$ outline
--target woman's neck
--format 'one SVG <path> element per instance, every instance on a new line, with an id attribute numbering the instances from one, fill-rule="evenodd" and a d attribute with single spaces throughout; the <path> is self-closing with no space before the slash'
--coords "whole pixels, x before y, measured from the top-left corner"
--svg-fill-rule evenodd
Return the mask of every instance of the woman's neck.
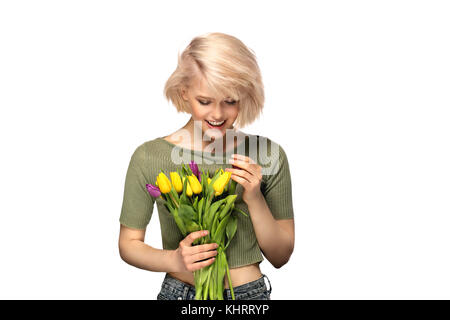
<path id="1" fill-rule="evenodd" d="M 219 139 L 209 138 L 209 141 L 203 139 L 204 133 L 201 128 L 196 128 L 192 116 L 189 121 L 181 128 L 172 134 L 168 136 L 171 142 L 181 147 L 186 148 L 193 150 L 199 150 L 204 151 L 209 145 L 213 143 L 216 148 L 215 152 L 219 151 L 221 146 L 221 151 L 225 152 L 235 147 L 240 143 L 238 138 L 238 142 L 234 141 L 233 146 L 226 147 L 227 138 L 226 134 Z M 235 136 L 240 136 L 242 133 L 236 130 L 233 125 L 233 127 L 227 130 L 233 130 Z M 209 137 L 204 137 L 207 139 Z"/>

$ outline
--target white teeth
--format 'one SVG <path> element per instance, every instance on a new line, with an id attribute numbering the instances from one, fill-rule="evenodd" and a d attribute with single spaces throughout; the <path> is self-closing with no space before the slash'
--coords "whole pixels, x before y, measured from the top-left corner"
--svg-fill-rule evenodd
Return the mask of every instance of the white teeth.
<path id="1" fill-rule="evenodd" d="M 212 125 L 217 126 L 223 125 L 222 124 L 226 121 L 224 120 L 220 122 L 207 121 L 209 120 L 206 121 Z"/>

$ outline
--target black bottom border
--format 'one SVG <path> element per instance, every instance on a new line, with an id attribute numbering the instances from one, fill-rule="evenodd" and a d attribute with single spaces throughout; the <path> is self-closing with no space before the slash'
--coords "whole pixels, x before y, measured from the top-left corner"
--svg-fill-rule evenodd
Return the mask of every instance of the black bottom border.
<path id="1" fill-rule="evenodd" d="M 274 319 L 285 315 L 292 319 L 306 315 L 312 315 L 316 317 L 333 317 L 356 318 L 396 316 L 403 317 L 407 315 L 429 317 L 435 315 L 447 314 L 449 300 L 295 300 L 241 301 L 169 301 L 147 300 L 1 300 L 0 305 L 3 314 L 10 314 L 14 316 L 23 316 L 28 314 L 34 318 L 41 316 L 49 317 L 54 316 L 59 318 L 68 316 L 77 317 L 104 316 L 110 313 L 115 317 L 131 318 L 138 314 L 153 318 L 161 318 L 169 320 L 184 319 Z"/>

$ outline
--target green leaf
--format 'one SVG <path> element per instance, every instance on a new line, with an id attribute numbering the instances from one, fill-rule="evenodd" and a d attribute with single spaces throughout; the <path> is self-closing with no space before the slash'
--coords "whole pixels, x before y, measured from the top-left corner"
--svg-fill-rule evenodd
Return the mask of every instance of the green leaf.
<path id="1" fill-rule="evenodd" d="M 190 221 L 190 222 L 185 223 L 187 233 L 196 232 L 194 231 L 199 231 L 201 229 L 199 225 L 195 222 L 194 221 Z M 200 241 L 200 239 L 196 239 L 195 241 L 194 239 L 194 244 L 198 244 Z"/>
<path id="2" fill-rule="evenodd" d="M 185 225 L 183 221 L 179 216 L 179 214 L 178 209 L 174 209 L 173 214 L 173 216 L 177 225 L 179 229 L 183 235 L 184 236 L 186 236 L 187 235 L 187 231 Z"/>
<path id="3" fill-rule="evenodd" d="M 181 204 L 179 208 L 179 215 L 185 224 L 188 222 L 192 221 L 196 221 L 197 217 L 197 213 L 196 212 L 192 206 L 184 204 Z"/>
<path id="4" fill-rule="evenodd" d="M 245 216 L 245 217 L 249 217 L 248 216 L 245 212 L 240 209 L 236 208 L 233 209 L 239 212 Z"/>
<path id="5" fill-rule="evenodd" d="M 192 175 L 193 175 L 193 173 L 189 165 L 187 165 L 185 166 L 186 170 L 187 171 L 189 176 Z"/>
<path id="6" fill-rule="evenodd" d="M 167 201 L 164 203 L 165 205 L 172 214 L 173 212 L 174 208 L 172 204 L 171 205 L 171 201 Z"/>
<path id="7" fill-rule="evenodd" d="M 235 191 L 237 183 L 235 180 L 231 179 L 230 180 L 230 185 L 228 189 L 228 193 L 231 194 L 235 194 Z"/>
<path id="8" fill-rule="evenodd" d="M 237 195 L 229 195 L 225 198 L 226 202 L 226 205 L 221 211 L 219 214 L 219 218 L 222 219 L 223 219 L 228 212 L 231 207 L 234 203 L 235 199 L 236 199 Z"/>
<path id="9" fill-rule="evenodd" d="M 225 248 L 227 248 L 229 245 L 235 234 L 237 230 L 237 218 L 233 215 L 232 217 L 231 215 L 231 219 L 229 222 L 226 227 L 227 243 Z"/>
<path id="10" fill-rule="evenodd" d="M 217 227 L 217 229 L 213 237 L 213 241 L 217 243 L 221 243 L 222 241 L 223 236 L 225 232 L 225 230 L 231 215 L 230 214 L 226 216 L 225 217 L 223 220 L 221 220 Z"/>
<path id="11" fill-rule="evenodd" d="M 186 204 L 189 202 L 186 195 L 187 185 L 187 180 L 188 182 L 187 178 L 186 178 L 183 183 L 183 189 L 182 193 L 180 197 L 180 202 Z"/>
<path id="12" fill-rule="evenodd" d="M 219 209 L 220 205 L 226 201 L 226 199 L 222 199 L 222 200 L 215 201 L 210 207 L 206 213 L 205 219 L 206 219 L 205 223 L 208 230 L 211 230 L 214 218 L 218 209 Z"/>
<path id="13" fill-rule="evenodd" d="M 198 196 L 196 196 L 193 204 L 193 209 L 194 207 L 195 211 L 198 211 Z"/>
<path id="14" fill-rule="evenodd" d="M 198 209 L 197 211 L 198 215 L 197 220 L 201 225 L 202 223 L 202 219 L 203 221 L 202 217 L 203 211 L 204 198 L 202 198 L 198 203 Z"/>
<path id="15" fill-rule="evenodd" d="M 216 212 L 214 219 L 212 223 L 211 230 L 211 236 L 214 240 L 214 236 L 217 230 L 217 229 L 219 222 L 218 215 Z"/>

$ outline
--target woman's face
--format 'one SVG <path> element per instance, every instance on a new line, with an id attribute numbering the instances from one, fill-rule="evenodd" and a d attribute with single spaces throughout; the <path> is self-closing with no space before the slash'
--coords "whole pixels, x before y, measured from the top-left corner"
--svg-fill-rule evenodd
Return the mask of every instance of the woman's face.
<path id="1" fill-rule="evenodd" d="M 192 118 L 197 126 L 201 124 L 201 129 L 203 134 L 207 134 L 211 138 L 216 139 L 224 137 L 227 129 L 234 129 L 233 125 L 238 115 L 239 109 L 239 101 L 236 101 L 229 97 L 213 97 L 208 90 L 207 86 L 203 78 L 199 80 L 193 81 L 189 89 L 182 90 L 182 95 L 184 100 L 189 102 L 192 109 Z M 215 126 L 209 122 L 214 122 L 220 126 Z"/>

